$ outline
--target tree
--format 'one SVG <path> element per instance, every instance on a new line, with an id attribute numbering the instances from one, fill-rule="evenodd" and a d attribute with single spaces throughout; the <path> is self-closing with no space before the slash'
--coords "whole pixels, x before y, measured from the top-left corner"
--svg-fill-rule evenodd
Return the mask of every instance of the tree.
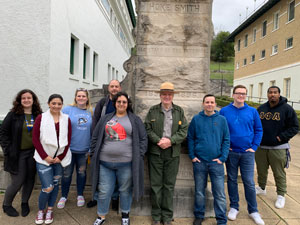
<path id="1" fill-rule="evenodd" d="M 229 58 L 234 56 L 234 43 L 232 42 L 228 42 L 226 41 L 228 37 L 230 34 L 229 32 L 221 31 L 213 38 L 211 46 L 211 60 L 221 62 L 226 62 L 230 59 Z"/>

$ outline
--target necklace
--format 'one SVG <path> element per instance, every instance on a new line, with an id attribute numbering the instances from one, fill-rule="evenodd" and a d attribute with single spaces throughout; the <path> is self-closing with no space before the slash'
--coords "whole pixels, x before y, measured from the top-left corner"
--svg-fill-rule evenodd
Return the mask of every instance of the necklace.
<path id="1" fill-rule="evenodd" d="M 31 119 L 29 123 L 27 119 L 26 120 L 26 115 L 23 116 L 25 116 L 25 120 L 28 131 L 29 132 L 31 132 L 32 128 L 33 130 L 34 119 L 32 113 L 31 115 Z"/>

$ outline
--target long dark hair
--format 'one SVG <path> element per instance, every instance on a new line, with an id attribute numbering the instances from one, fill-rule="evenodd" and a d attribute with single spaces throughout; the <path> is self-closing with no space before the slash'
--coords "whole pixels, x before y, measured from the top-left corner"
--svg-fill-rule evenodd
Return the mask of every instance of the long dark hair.
<path id="1" fill-rule="evenodd" d="M 37 115 L 42 113 L 42 108 L 41 110 L 40 104 L 38 98 L 34 92 L 32 90 L 28 89 L 24 89 L 20 91 L 19 91 L 17 95 L 16 96 L 15 100 L 13 102 L 13 107 L 11 110 L 11 111 L 16 113 L 17 114 L 23 114 L 24 112 L 24 111 L 23 107 L 21 103 L 21 99 L 22 95 L 26 93 L 30 93 L 31 94 L 33 99 L 32 112 L 33 115 Z"/>
<path id="2" fill-rule="evenodd" d="M 118 98 L 122 96 L 123 96 L 127 99 L 127 103 L 128 102 L 126 111 L 129 112 L 133 112 L 132 106 L 132 102 L 130 98 L 129 98 L 127 93 L 125 92 L 121 92 L 123 91 L 119 92 L 113 97 L 112 101 L 115 108 L 116 108 L 116 103 Z"/>

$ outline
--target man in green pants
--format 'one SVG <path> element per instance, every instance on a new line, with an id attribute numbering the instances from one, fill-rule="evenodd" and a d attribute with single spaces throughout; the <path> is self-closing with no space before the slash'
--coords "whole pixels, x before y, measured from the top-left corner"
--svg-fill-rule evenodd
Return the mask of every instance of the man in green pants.
<path id="1" fill-rule="evenodd" d="M 149 140 L 149 167 L 150 177 L 151 193 L 152 213 L 153 225 L 159 225 L 162 221 L 164 225 L 168 225 L 172 224 L 173 214 L 173 198 L 174 188 L 178 171 L 181 145 L 187 134 L 188 125 L 182 108 L 174 104 L 173 101 L 174 93 L 179 93 L 174 91 L 174 85 L 168 81 L 160 85 L 160 95 L 161 103 L 151 107 L 145 119 L 145 124 Z"/>
<path id="2" fill-rule="evenodd" d="M 287 104 L 287 99 L 281 96 L 279 87 L 275 86 L 269 87 L 267 92 L 268 100 L 265 104 L 261 105 L 258 109 L 263 128 L 263 137 L 260 146 L 255 154 L 255 159 L 257 167 L 258 181 L 259 186 L 256 187 L 256 194 L 266 195 L 266 187 L 268 171 L 269 166 L 271 166 L 276 184 L 277 198 L 275 205 L 276 208 L 283 208 L 285 204 L 286 182 L 286 175 L 285 168 L 288 168 L 289 152 L 290 147 L 288 142 L 292 137 L 298 133 L 298 122 L 296 114 L 293 108 Z"/>

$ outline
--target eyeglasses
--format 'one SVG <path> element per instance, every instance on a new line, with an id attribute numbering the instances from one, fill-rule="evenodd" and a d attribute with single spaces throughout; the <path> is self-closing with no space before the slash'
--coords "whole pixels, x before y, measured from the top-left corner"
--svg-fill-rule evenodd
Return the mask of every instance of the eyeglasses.
<path id="1" fill-rule="evenodd" d="M 246 96 L 246 93 L 235 93 L 233 94 L 244 96 Z"/>
<path id="2" fill-rule="evenodd" d="M 87 89 L 85 88 L 77 88 L 76 91 L 83 91 L 87 92 Z"/>
<path id="3" fill-rule="evenodd" d="M 120 103 L 124 104 L 127 104 L 129 102 L 125 101 L 123 101 L 119 100 L 115 102 L 118 104 L 122 104 Z"/>

